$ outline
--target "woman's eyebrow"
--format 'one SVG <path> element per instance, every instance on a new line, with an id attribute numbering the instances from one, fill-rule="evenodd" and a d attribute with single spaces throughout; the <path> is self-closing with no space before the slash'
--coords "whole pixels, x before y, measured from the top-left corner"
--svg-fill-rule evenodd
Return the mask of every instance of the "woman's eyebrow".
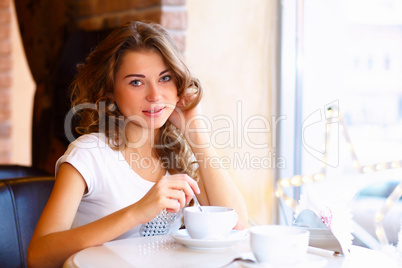
<path id="1" fill-rule="evenodd" d="M 125 76 L 124 79 L 130 77 L 135 77 L 146 78 L 146 76 L 141 74 L 129 74 Z M 167 69 L 163 71 L 158 75 L 160 76 L 166 73 L 167 72 L 169 72 L 169 69 Z"/>
<path id="2" fill-rule="evenodd" d="M 139 74 L 129 74 L 125 76 L 124 79 L 130 77 L 138 77 L 145 78 L 145 75 Z"/>
<path id="3" fill-rule="evenodd" d="M 163 71 L 158 75 L 160 76 L 166 73 L 167 72 L 169 72 L 169 69 L 167 69 Z"/>

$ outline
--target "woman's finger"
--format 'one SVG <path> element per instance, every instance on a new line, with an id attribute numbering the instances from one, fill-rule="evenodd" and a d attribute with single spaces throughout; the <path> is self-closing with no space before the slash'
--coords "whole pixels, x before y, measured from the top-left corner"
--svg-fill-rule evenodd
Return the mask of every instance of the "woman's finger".
<path id="1" fill-rule="evenodd" d="M 170 199 L 175 200 L 178 202 L 180 207 L 178 208 L 183 208 L 186 204 L 186 197 L 184 191 L 175 189 L 173 191 L 173 189 L 169 191 L 168 190 L 166 197 Z"/>
<path id="2" fill-rule="evenodd" d="M 170 198 L 182 198 L 183 202 L 182 206 L 183 205 L 190 202 L 190 201 L 193 197 L 194 194 L 192 189 L 187 181 L 182 179 L 169 179 L 164 181 L 162 187 L 163 187 L 168 191 L 164 194 Z"/>
<path id="3" fill-rule="evenodd" d="M 182 205 L 182 204 L 184 200 L 184 196 L 182 202 L 175 198 L 167 198 L 165 202 L 165 208 L 167 212 L 173 212 L 175 213 L 179 211 L 185 205 Z"/>
<path id="4" fill-rule="evenodd" d="M 183 176 L 183 177 L 176 179 L 170 179 L 169 181 L 170 185 L 169 187 L 179 190 L 183 191 L 185 195 L 185 202 L 188 203 L 190 202 L 196 192 L 200 193 L 199 192 L 199 188 L 197 183 L 192 179 L 186 175 L 191 180 L 187 180 L 187 178 Z"/>
<path id="5" fill-rule="evenodd" d="M 185 174 L 174 174 L 176 175 L 166 176 L 161 179 L 167 178 L 165 179 L 176 180 L 182 180 L 186 181 L 194 193 L 198 194 L 200 193 L 200 189 L 197 182 L 189 176 Z"/>

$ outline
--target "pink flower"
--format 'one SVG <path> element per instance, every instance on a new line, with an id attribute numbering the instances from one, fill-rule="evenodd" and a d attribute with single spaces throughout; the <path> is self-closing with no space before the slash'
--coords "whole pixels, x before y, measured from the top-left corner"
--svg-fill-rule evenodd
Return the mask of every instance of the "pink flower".
<path id="1" fill-rule="evenodd" d="M 320 215 L 321 221 L 331 230 L 332 221 L 333 217 L 333 214 L 330 208 L 326 207 L 322 209 L 321 208 Z"/>

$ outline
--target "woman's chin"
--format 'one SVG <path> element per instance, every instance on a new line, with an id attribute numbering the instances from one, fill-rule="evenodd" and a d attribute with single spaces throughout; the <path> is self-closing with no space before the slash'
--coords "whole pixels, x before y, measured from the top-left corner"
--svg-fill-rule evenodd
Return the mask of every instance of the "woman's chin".
<path id="1" fill-rule="evenodd" d="M 167 119 L 163 120 L 155 120 L 150 122 L 150 124 L 148 124 L 148 129 L 152 129 L 156 130 L 161 128 L 166 124 L 167 120 Z"/>
<path id="2" fill-rule="evenodd" d="M 134 123 L 136 126 L 141 128 L 145 131 L 153 130 L 157 130 L 161 128 L 166 124 L 167 120 L 152 120 L 154 121 L 148 122 L 145 124 L 140 124 Z"/>

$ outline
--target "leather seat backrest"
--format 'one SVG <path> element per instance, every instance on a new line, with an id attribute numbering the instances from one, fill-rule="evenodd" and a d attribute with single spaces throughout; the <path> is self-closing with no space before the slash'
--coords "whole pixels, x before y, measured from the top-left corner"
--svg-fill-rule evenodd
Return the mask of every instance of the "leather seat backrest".
<path id="1" fill-rule="evenodd" d="M 47 173 L 39 169 L 30 166 L 12 165 L 0 165 L 0 179 L 7 179 L 25 177 L 31 177 L 36 176 L 34 177 L 43 176 L 50 176 Z"/>
<path id="2" fill-rule="evenodd" d="M 54 183 L 54 177 L 31 177 L 29 178 L 19 178 L 0 180 L 0 267 L 26 267 L 26 259 L 28 246 L 32 237 L 33 232 L 44 207 L 51 193 Z"/>

